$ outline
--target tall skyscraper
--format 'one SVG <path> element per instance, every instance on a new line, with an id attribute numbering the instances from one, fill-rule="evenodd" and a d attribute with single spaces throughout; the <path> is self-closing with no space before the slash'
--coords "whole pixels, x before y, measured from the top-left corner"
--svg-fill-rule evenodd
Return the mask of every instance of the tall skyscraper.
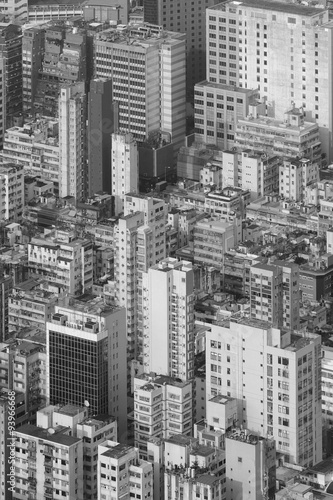
<path id="1" fill-rule="evenodd" d="M 93 414 L 106 414 L 118 417 L 121 434 L 127 430 L 126 370 L 126 338 L 125 309 L 106 307 L 100 299 L 93 301 L 74 301 L 72 305 L 63 306 L 57 306 L 50 322 L 47 323 L 47 371 L 49 384 L 48 391 L 48 397 L 51 404 L 61 403 L 63 404 L 88 405 Z"/>
<path id="2" fill-rule="evenodd" d="M 256 264 L 250 268 L 250 303 L 251 317 L 257 319 L 269 322 L 276 328 L 284 328 L 290 330 L 299 330 L 299 303 L 300 299 L 299 284 L 299 271 L 298 265 L 276 260 L 273 264 L 264 264 L 260 263 Z"/>
<path id="3" fill-rule="evenodd" d="M 187 60 L 186 63 L 186 79 L 187 95 L 193 95 L 194 84 L 205 79 L 206 57 L 206 34 L 205 9 L 219 3 L 219 0 L 206 0 L 203 2 L 195 2 L 188 0 L 170 0 L 166 1 L 160 0 L 143 0 L 144 14 L 144 21 L 148 23 L 163 26 L 164 29 L 182 33 L 186 33 Z"/>
<path id="4" fill-rule="evenodd" d="M 105 79 L 98 79 L 90 81 L 90 90 L 88 94 L 88 139 L 87 143 L 88 151 L 88 195 L 91 196 L 100 191 L 111 194 L 111 135 L 115 129 L 114 117 L 112 101 L 112 81 Z"/>
<path id="5" fill-rule="evenodd" d="M 167 216 L 167 207 L 164 201 L 154 198 L 146 198 L 138 194 L 132 193 L 125 196 L 124 216 L 120 217 L 115 230 L 115 299 L 118 306 L 126 307 L 127 315 L 127 334 L 129 341 L 129 347 L 128 354 L 129 360 L 136 359 L 142 360 L 143 339 L 142 332 L 143 299 L 141 291 L 142 287 L 143 273 L 148 272 L 149 267 L 155 264 L 165 257 L 165 231 Z"/>
<path id="6" fill-rule="evenodd" d="M 77 202 L 85 198 L 86 193 L 87 175 L 86 144 L 86 96 L 84 92 L 84 82 L 61 88 L 59 99 L 59 197 L 73 196 Z"/>
<path id="7" fill-rule="evenodd" d="M 191 263 L 182 261 L 172 258 L 166 258 L 151 268 L 143 276 L 143 285 L 142 289 L 143 301 L 143 365 L 145 373 L 150 371 L 160 374 L 178 378 L 184 381 L 191 379 L 194 374 L 194 274 Z"/>
<path id="8" fill-rule="evenodd" d="M 13 24 L 4 23 L 0 23 L 0 63 L 2 86 L 0 97 L 1 110 L 0 113 L 0 144 L 2 147 L 4 133 L 7 128 L 16 124 L 14 119 L 20 119 L 22 112 L 22 31 L 21 27 Z"/>
<path id="9" fill-rule="evenodd" d="M 269 323 L 258 320 L 243 318 L 236 321 L 225 322 L 221 325 L 213 324 L 206 335 L 206 365 L 207 401 L 213 396 L 220 394 L 236 398 L 238 403 L 238 423 L 263 437 L 273 436 L 276 442 L 277 452 L 283 455 L 285 461 L 305 467 L 313 465 L 322 460 L 322 425 L 321 402 L 321 340 L 320 336 L 306 332 L 298 334 L 273 328 Z"/>
<path id="10" fill-rule="evenodd" d="M 332 79 L 332 53 L 333 47 L 332 26 L 329 22 L 328 10 L 274 1 L 259 3 L 255 0 L 246 0 L 239 3 L 231 0 L 206 10 L 207 34 L 207 81 L 260 90 L 261 98 L 267 98 L 267 114 L 283 121 L 284 113 L 294 107 L 303 108 L 307 120 L 317 121 L 320 129 L 320 138 L 323 150 L 330 162 L 333 156 L 333 145 L 332 138 L 333 124 Z"/>
<path id="11" fill-rule="evenodd" d="M 23 103 L 22 103 L 24 115 L 29 115 L 33 113 L 33 106 L 37 88 L 39 73 L 42 67 L 45 39 L 45 28 L 34 26 L 23 31 L 22 44 L 22 59 L 23 97 Z"/>
<path id="12" fill-rule="evenodd" d="M 112 136 L 112 151 L 111 158 L 112 162 L 111 193 L 115 199 L 115 214 L 118 215 L 124 212 L 124 203 L 125 193 L 138 193 L 138 182 L 139 174 L 137 145 L 132 135 L 128 133 L 124 134 L 114 133 Z"/>
<path id="13" fill-rule="evenodd" d="M 165 134 L 169 134 L 176 152 L 182 144 L 185 136 L 186 121 L 185 98 L 186 86 L 185 77 L 185 35 L 178 33 L 164 31 L 160 26 L 141 25 L 134 27 L 129 26 L 118 29 L 111 28 L 96 34 L 94 42 L 95 56 L 95 76 L 111 78 L 113 83 L 112 97 L 113 101 L 118 103 L 119 132 L 126 133 L 131 132 L 135 140 L 142 142 L 148 137 L 149 133 L 160 130 Z"/>

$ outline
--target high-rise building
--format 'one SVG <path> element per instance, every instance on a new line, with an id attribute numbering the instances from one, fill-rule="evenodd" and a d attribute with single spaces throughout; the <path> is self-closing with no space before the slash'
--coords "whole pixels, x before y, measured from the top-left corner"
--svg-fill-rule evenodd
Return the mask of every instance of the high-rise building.
<path id="1" fill-rule="evenodd" d="M 279 194 L 288 200 L 299 202 L 303 202 L 305 197 L 305 188 L 319 180 L 319 168 L 317 163 L 313 163 L 310 159 L 304 158 L 300 159 L 296 158 L 295 159 L 287 158 L 283 162 L 279 169 Z"/>
<path id="2" fill-rule="evenodd" d="M 28 267 L 30 276 L 41 277 L 48 282 L 51 291 L 60 294 L 63 292 L 77 296 L 91 291 L 93 282 L 93 245 L 90 240 L 77 238 L 74 231 L 59 231 L 52 232 L 44 238 L 38 237 L 33 237 L 28 245 Z"/>
<path id="3" fill-rule="evenodd" d="M 138 180 L 139 176 L 138 167 L 138 154 L 136 141 L 135 141 L 131 133 L 124 134 L 114 133 L 112 135 L 112 148 L 111 159 L 112 163 L 111 172 L 111 193 L 114 197 L 115 201 L 115 214 L 118 215 L 124 212 L 124 198 L 127 193 L 138 193 Z"/>
<path id="4" fill-rule="evenodd" d="M 263 437 L 274 436 L 277 452 L 284 456 L 284 461 L 306 467 L 322 461 L 322 431 L 321 396 L 321 340 L 319 335 L 307 333 L 295 333 L 290 331 L 274 329 L 268 322 L 243 317 L 238 320 L 211 325 L 211 330 L 206 332 L 206 364 L 207 402 L 214 395 L 221 394 L 236 398 L 238 403 L 238 421 L 245 427 Z"/>
<path id="5" fill-rule="evenodd" d="M 186 33 L 187 58 L 186 63 L 187 94 L 192 97 L 195 84 L 205 79 L 206 63 L 206 34 L 205 9 L 219 3 L 219 0 L 205 0 L 204 4 L 197 2 L 192 3 L 190 0 L 170 0 L 166 2 L 162 0 L 143 0 L 144 14 L 144 21 L 148 23 L 163 26 L 164 29 L 182 33 Z"/>
<path id="6" fill-rule="evenodd" d="M 86 195 L 87 182 L 86 133 L 86 104 L 85 85 L 81 82 L 61 89 L 59 97 L 59 197 L 73 196 L 77 202 L 82 201 Z"/>
<path id="7" fill-rule="evenodd" d="M 235 236 L 234 225 L 235 224 L 218 220 L 210 220 L 205 219 L 196 222 L 193 233 L 194 249 L 194 262 L 201 265 L 217 267 L 222 269 L 224 261 L 224 254 L 235 246 Z"/>
<path id="8" fill-rule="evenodd" d="M 19 1 L 11 0 L 7 1 L 5 0 L 1 0 L 0 5 L 0 10 L 1 14 L 5 14 L 7 16 L 13 21 L 26 22 L 28 17 L 28 0 L 17 0 Z"/>
<path id="9" fill-rule="evenodd" d="M 115 244 L 115 299 L 118 306 L 126 307 L 127 315 L 127 334 L 129 342 L 129 349 L 128 353 L 129 359 L 141 359 L 143 346 L 142 325 L 142 300 L 141 290 L 143 273 L 148 272 L 149 268 L 165 257 L 165 232 L 167 212 L 167 207 L 164 201 L 154 198 L 147 198 L 135 193 L 131 193 L 125 196 L 124 215 L 119 220 L 115 228 L 114 240 Z"/>
<path id="10" fill-rule="evenodd" d="M 7 337 L 9 328 L 8 324 L 9 320 L 9 296 L 13 286 L 13 282 L 12 277 L 7 276 L 3 276 L 0 280 L 0 342 L 3 342 Z"/>
<path id="11" fill-rule="evenodd" d="M 37 88 L 39 73 L 42 67 L 45 39 L 45 29 L 37 26 L 27 28 L 23 31 L 22 42 L 22 64 L 23 92 L 22 96 L 23 100 L 22 104 L 24 116 L 31 115 L 33 111 L 32 107 L 34 103 Z"/>
<path id="12" fill-rule="evenodd" d="M 21 127 L 17 126 L 9 128 L 5 131 L 4 138 L 2 154 L 3 161 L 17 163 L 24 167 L 24 175 L 28 174 L 52 181 L 57 185 L 59 181 L 59 153 L 58 130 L 58 120 L 38 119 L 33 121 L 29 121 Z"/>
<path id="13" fill-rule="evenodd" d="M 153 465 L 149 462 L 139 459 L 139 453 L 138 449 L 126 444 L 122 444 L 115 441 L 108 440 L 98 446 L 98 466 L 97 470 L 98 490 L 98 500 L 103 498 L 119 500 L 123 498 L 153 498 Z"/>
<path id="14" fill-rule="evenodd" d="M 231 0 L 206 10 L 207 34 L 207 81 L 239 86 L 248 89 L 259 89 L 261 98 L 267 98 L 267 114 L 283 121 L 285 112 L 294 107 L 303 108 L 306 119 L 318 123 L 323 151 L 330 162 L 333 154 L 332 141 L 333 119 L 331 87 L 332 61 L 331 55 L 333 46 L 332 33 L 328 10 L 300 5 L 296 6 L 287 2 L 267 2 L 259 3 L 255 0 L 247 0 L 239 4 Z M 221 40 L 219 50 L 215 49 Z"/>
<path id="15" fill-rule="evenodd" d="M 238 429 L 227 434 L 225 440 L 226 468 L 226 497 L 231 500 L 246 496 L 250 500 L 263 500 L 275 498 L 275 471 L 276 453 L 275 442 L 272 438 L 268 439 L 252 434 L 247 430 L 242 430 Z"/>
<path id="16" fill-rule="evenodd" d="M 74 301 L 69 305 L 55 307 L 55 312 L 46 327 L 47 333 L 47 348 L 48 398 L 51 404 L 69 403 L 81 406 L 85 404 L 89 406 L 93 415 L 98 414 L 107 414 L 117 417 L 119 421 L 120 434 L 126 432 L 127 428 L 126 369 L 126 334 L 125 313 L 124 309 L 104 305 L 103 299 Z"/>
<path id="17" fill-rule="evenodd" d="M 112 101 L 112 81 L 105 79 L 98 79 L 90 81 L 90 90 L 88 94 L 88 131 L 87 135 L 88 143 L 88 195 L 91 196 L 100 191 L 111 194 L 111 134 L 115 131 L 114 115 Z"/>
<path id="18" fill-rule="evenodd" d="M 194 374 L 194 273 L 191 263 L 167 257 L 151 268 L 143 276 L 142 290 L 143 310 L 143 367 L 145 372 L 152 372 L 177 378 L 185 381 L 193 378 Z"/>
<path id="19" fill-rule="evenodd" d="M 82 82 L 86 83 L 87 78 L 91 78 L 88 71 L 89 61 L 87 61 L 87 38 L 86 31 L 70 27 L 66 29 L 64 25 L 60 23 L 59 25 L 52 25 L 47 27 L 45 31 L 45 39 L 42 56 L 42 65 L 39 69 L 39 75 L 34 100 L 32 104 L 32 108 L 35 113 L 39 113 L 45 116 L 57 116 L 58 112 L 58 97 L 61 88 L 75 83 Z"/>
<path id="20" fill-rule="evenodd" d="M 132 133 L 135 140 L 143 142 L 151 132 L 159 131 L 168 135 L 173 144 L 175 155 L 183 142 L 185 135 L 186 122 L 185 97 L 185 35 L 178 33 L 164 31 L 162 27 L 143 24 L 135 27 L 124 26 L 119 29 L 111 28 L 96 34 L 94 39 L 95 61 L 95 77 L 112 78 L 112 100 L 118 104 L 119 133 Z M 133 75 L 129 80 L 128 74 Z"/>
<path id="21" fill-rule="evenodd" d="M 22 217 L 24 204 L 24 179 L 23 166 L 12 163 L 7 163 L 0 165 L 0 218 L 9 222 L 20 222 Z"/>
<path id="22" fill-rule="evenodd" d="M 299 283 L 299 268 L 297 264 L 290 263 L 282 261 L 276 261 L 271 264 L 264 264 L 260 263 L 256 264 L 250 268 L 250 310 L 251 318 L 262 320 L 272 324 L 275 328 L 284 328 L 290 330 L 299 330 L 299 302 L 300 298 Z"/>
<path id="23" fill-rule="evenodd" d="M 134 399 L 135 403 L 134 414 L 134 423 L 135 421 L 134 434 L 135 446 L 138 447 L 141 458 L 147 458 L 147 441 L 154 438 L 168 438 L 174 434 L 183 434 L 189 437 L 192 433 L 193 418 L 192 405 L 192 382 L 181 382 L 174 378 L 153 374 L 144 374 L 134 379 Z"/>
<path id="24" fill-rule="evenodd" d="M 16 124 L 16 120 L 20 121 L 22 118 L 22 28 L 17 25 L 5 23 L 0 23 L 0 66 L 2 73 L 2 80 L 1 103 L 2 109 L 0 115 L 0 145 L 2 146 L 4 133 L 6 129 Z"/>

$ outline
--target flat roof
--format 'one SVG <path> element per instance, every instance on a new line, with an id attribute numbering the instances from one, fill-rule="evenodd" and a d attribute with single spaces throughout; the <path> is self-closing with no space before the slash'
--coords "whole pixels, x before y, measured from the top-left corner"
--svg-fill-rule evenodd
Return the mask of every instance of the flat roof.
<path id="1" fill-rule="evenodd" d="M 16 432 L 22 434 L 23 434 L 39 439 L 41 439 L 52 442 L 62 445 L 69 446 L 73 445 L 81 441 L 81 439 L 70 436 L 63 432 L 68 429 L 65 427 L 60 427 L 53 429 L 54 433 L 50 433 L 48 429 L 41 428 L 30 424 L 26 424 L 19 428 Z"/>
<path id="2" fill-rule="evenodd" d="M 244 7 L 249 7 L 252 9 L 275 11 L 290 14 L 305 16 L 312 16 L 326 11 L 326 9 L 306 6 L 302 5 L 282 2 L 278 2 L 269 0 L 256 0 L 234 1 L 230 1 L 221 3 L 213 7 L 209 8 L 209 10 L 225 10 L 225 5 L 231 6 Z"/>
<path id="3" fill-rule="evenodd" d="M 111 447 L 102 454 L 102 456 L 118 459 L 125 455 L 134 448 L 131 446 L 126 444 L 122 444 L 118 443 L 115 447 Z"/>

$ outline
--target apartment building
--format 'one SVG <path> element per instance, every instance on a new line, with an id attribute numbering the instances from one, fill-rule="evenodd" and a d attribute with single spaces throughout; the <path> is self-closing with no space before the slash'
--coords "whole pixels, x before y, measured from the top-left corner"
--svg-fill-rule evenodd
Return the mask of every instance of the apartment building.
<path id="1" fill-rule="evenodd" d="M 212 220 L 206 219 L 197 222 L 194 227 L 193 237 L 194 247 L 194 263 L 215 267 L 222 269 L 224 260 L 224 254 L 235 246 L 235 241 L 234 224 L 229 222 L 225 222 L 217 220 Z"/>
<path id="2" fill-rule="evenodd" d="M 42 60 L 36 58 L 36 67 L 31 72 L 38 71 L 38 80 L 34 100 L 31 104 L 34 113 L 39 113 L 43 116 L 58 116 L 58 96 L 61 88 L 81 82 L 86 82 L 87 78 L 92 78 L 88 70 L 89 62 L 86 31 L 77 28 L 75 29 L 70 26 L 67 29 L 63 23 L 53 23 L 45 28 L 45 40 L 43 45 Z"/>
<path id="3" fill-rule="evenodd" d="M 142 142 L 146 140 L 150 132 L 159 131 L 168 134 L 173 144 L 175 155 L 182 144 L 185 137 L 185 100 L 186 86 L 185 77 L 185 34 L 166 31 L 160 26 L 142 24 L 133 27 L 124 25 L 109 29 L 96 34 L 94 40 L 95 62 L 95 77 L 111 78 L 113 82 L 112 100 L 118 104 L 118 119 L 119 133 L 132 133 L 135 140 Z M 128 79 L 128 73 L 133 77 Z"/>
<path id="4" fill-rule="evenodd" d="M 45 338 L 37 336 L 37 339 L 24 338 L 19 340 L 14 341 L 10 339 L 0 344 L 0 391 L 13 391 L 21 398 L 17 401 L 16 428 L 25 423 L 35 423 L 36 419 L 36 411 L 44 405 L 46 401 L 47 378 L 46 373 L 46 351 Z"/>
<path id="5" fill-rule="evenodd" d="M 39 277 L 43 277 L 49 284 L 51 292 L 59 293 L 63 292 L 78 295 L 90 291 L 93 283 L 93 246 L 91 241 L 83 239 L 77 238 L 74 231 L 66 231 L 56 230 L 43 237 L 36 237 L 32 238 L 28 245 L 28 266 L 30 276 Z"/>
<path id="6" fill-rule="evenodd" d="M 241 318 L 236 320 L 226 321 L 211 325 L 211 330 L 206 333 L 206 364 L 207 400 L 218 394 L 226 395 L 237 399 L 238 405 L 238 420 L 246 428 L 262 437 L 273 436 L 276 442 L 276 449 L 285 462 L 306 466 L 316 464 L 322 460 L 322 435 L 320 361 L 321 354 L 320 335 L 277 330 L 268 323 L 260 320 Z"/>
<path id="7" fill-rule="evenodd" d="M 139 453 L 138 449 L 128 445 L 119 443 L 115 441 L 108 440 L 98 446 L 98 468 L 97 472 L 98 484 L 98 499 L 113 499 L 120 500 L 125 497 L 132 498 L 149 498 L 153 496 L 153 478 L 152 463 L 139 459 Z"/>
<path id="8" fill-rule="evenodd" d="M 150 375 L 146 373 L 134 378 L 134 440 L 139 452 L 141 458 L 147 459 L 147 441 L 153 438 L 168 438 L 174 434 L 190 436 L 192 432 L 193 421 L 192 394 L 192 382 L 181 382 L 174 378 L 152 373 Z"/>
<path id="9" fill-rule="evenodd" d="M 142 355 L 142 298 L 140 292 L 143 273 L 148 271 L 149 267 L 155 264 L 166 256 L 165 232 L 167 208 L 164 201 L 154 198 L 146 198 L 136 193 L 125 195 L 124 208 L 124 216 L 120 217 L 114 231 L 115 251 L 115 299 L 118 306 L 126 307 L 127 313 L 127 334 L 129 342 L 128 349 L 129 359 L 140 359 Z"/>
<path id="10" fill-rule="evenodd" d="M 1 155 L 4 161 L 19 164 L 24 167 L 24 174 L 35 176 L 58 183 L 59 181 L 59 152 L 58 129 L 58 120 L 42 119 L 29 121 L 21 127 L 17 126 L 9 128 L 4 132 L 3 149 Z"/>
<path id="11" fill-rule="evenodd" d="M 82 440 L 71 435 L 71 428 L 61 426 L 46 428 L 27 424 L 13 432 L 16 438 L 15 449 L 16 484 L 12 499 L 19 500 L 29 498 L 59 498 L 66 497 L 76 500 L 83 500 L 83 444 Z"/>
<path id="12" fill-rule="evenodd" d="M 72 436 L 81 440 L 83 444 L 82 450 L 83 454 L 82 458 L 83 468 L 83 487 L 82 500 L 94 500 L 98 498 L 97 493 L 97 466 L 98 460 L 97 447 L 107 439 L 113 440 L 117 440 L 117 420 L 111 416 L 103 415 L 91 416 L 90 408 L 71 405 L 60 406 L 58 405 L 54 406 L 48 405 L 37 413 L 37 426 L 46 429 L 56 429 L 60 427 L 70 429 Z M 55 454 L 51 453 L 52 458 L 55 458 Z"/>
<path id="13" fill-rule="evenodd" d="M 279 120 L 284 120 L 284 113 L 292 107 L 303 108 L 307 120 L 318 123 L 323 151 L 331 162 L 332 150 L 331 136 L 332 126 L 332 111 L 330 88 L 332 37 L 328 10 L 314 7 L 275 2 L 264 2 L 259 4 L 254 0 L 247 0 L 239 4 L 231 0 L 206 10 L 207 32 L 207 80 L 252 89 L 259 89 L 261 98 L 267 98 L 267 114 Z M 222 46 L 216 51 L 217 44 Z M 319 81 L 326 82 L 319 86 Z"/>
<path id="14" fill-rule="evenodd" d="M 266 321 L 277 328 L 285 328 L 289 330 L 299 330 L 299 308 L 300 294 L 299 271 L 298 265 L 289 263 L 282 261 L 276 261 L 272 264 L 268 264 L 258 263 L 250 267 L 250 310 L 251 318 Z"/>
<path id="15" fill-rule="evenodd" d="M 136 194 L 138 190 L 139 169 L 138 162 L 138 153 L 136 141 L 134 140 L 133 135 L 129 133 L 125 134 L 113 133 L 111 140 L 112 144 L 111 163 L 112 161 L 111 174 L 111 193 L 114 197 L 115 201 L 115 215 L 118 215 L 124 212 L 124 202 L 125 194 L 130 193 Z"/>
<path id="16" fill-rule="evenodd" d="M 276 456 L 275 441 L 271 438 L 266 439 L 250 433 L 247 429 L 243 430 L 238 429 L 227 433 L 225 440 L 226 468 L 226 482 L 227 498 L 233 500 L 245 496 L 249 499 L 258 500 L 262 500 L 275 498 L 275 483 L 274 485 Z"/>
<path id="17" fill-rule="evenodd" d="M 84 201 L 87 191 L 86 124 L 86 98 L 84 81 L 67 87 L 62 87 L 60 91 L 58 102 L 59 120 L 59 197 L 73 196 L 77 202 Z"/>
<path id="18" fill-rule="evenodd" d="M 17 1 L 13 0 L 8 1 L 2 0 L 0 3 L 0 8 L 1 14 L 5 14 L 7 16 L 13 21 L 19 22 L 23 23 L 27 21 L 28 13 L 28 4 L 27 0 L 21 0 Z"/>
<path id="19" fill-rule="evenodd" d="M 55 307 L 55 312 L 46 326 L 47 351 L 48 398 L 51 404 L 69 403 L 81 406 L 85 404 L 90 408 L 93 414 L 108 414 L 118 418 L 120 436 L 127 431 L 126 366 L 126 336 L 125 309 L 104 305 L 103 299 L 89 297 L 85 300 L 74 300 Z"/>
<path id="20" fill-rule="evenodd" d="M 319 168 L 317 163 L 314 163 L 310 160 L 305 158 L 297 159 L 288 158 L 284 160 L 282 165 L 280 165 L 279 172 L 279 193 L 283 198 L 299 202 L 305 202 L 305 192 L 307 187 L 316 183 L 319 179 Z"/>
<path id="21" fill-rule="evenodd" d="M 10 222 L 21 222 L 24 204 L 24 170 L 22 165 L 17 165 L 13 163 L 3 163 L 0 167 L 0 215 L 1 219 Z"/>
<path id="22" fill-rule="evenodd" d="M 178 378 L 183 381 L 192 379 L 194 375 L 194 272 L 191 263 L 168 257 L 149 269 L 143 276 L 142 289 L 143 313 L 143 368 L 145 372 L 155 372 L 160 374 Z"/>
<path id="23" fill-rule="evenodd" d="M 333 422 L 333 396 L 332 392 L 333 384 L 333 352 L 331 347 L 326 346 L 322 346 L 322 367 L 321 376 L 322 398 L 322 408 L 323 426 L 329 429 L 332 428 Z"/>
<path id="24" fill-rule="evenodd" d="M 8 337 L 9 325 L 8 327 L 9 315 L 9 295 L 11 292 L 13 286 L 13 282 L 12 277 L 4 275 L 0 280 L 0 329 L 1 333 L 0 338 L 0 342 L 4 341 Z"/>
<path id="25" fill-rule="evenodd" d="M 46 322 L 50 320 L 51 315 L 54 311 L 55 304 L 57 303 L 57 294 L 42 289 L 39 283 L 32 279 L 30 279 L 14 286 L 11 291 L 8 301 L 8 328 L 10 332 L 16 332 L 25 327 L 35 327 L 44 330 Z"/>
<path id="26" fill-rule="evenodd" d="M 269 116 L 265 116 L 266 110 L 266 106 L 264 102 L 259 105 L 249 107 L 249 113 L 246 117 L 238 119 L 235 132 L 235 145 L 243 149 L 251 149 L 254 151 L 264 152 L 280 156 L 285 156 L 307 158 L 319 165 L 322 164 L 321 152 L 321 147 L 318 124 L 305 119 L 305 113 L 303 109 L 293 107 L 284 113 L 283 120 L 278 120 Z"/>

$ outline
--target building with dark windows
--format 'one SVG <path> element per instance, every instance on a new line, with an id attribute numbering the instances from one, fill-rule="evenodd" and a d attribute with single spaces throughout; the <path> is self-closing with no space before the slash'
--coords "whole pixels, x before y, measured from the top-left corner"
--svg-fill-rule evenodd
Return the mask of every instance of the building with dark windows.
<path id="1" fill-rule="evenodd" d="M 71 301 L 67 305 L 55 307 L 55 312 L 47 326 L 47 371 L 49 383 L 48 392 L 48 399 L 51 404 L 65 404 L 84 405 L 88 406 L 93 414 L 108 414 L 119 418 L 120 433 L 125 432 L 127 427 L 126 378 L 126 310 L 109 306 L 105 307 L 103 300 L 84 296 L 79 300 Z"/>

